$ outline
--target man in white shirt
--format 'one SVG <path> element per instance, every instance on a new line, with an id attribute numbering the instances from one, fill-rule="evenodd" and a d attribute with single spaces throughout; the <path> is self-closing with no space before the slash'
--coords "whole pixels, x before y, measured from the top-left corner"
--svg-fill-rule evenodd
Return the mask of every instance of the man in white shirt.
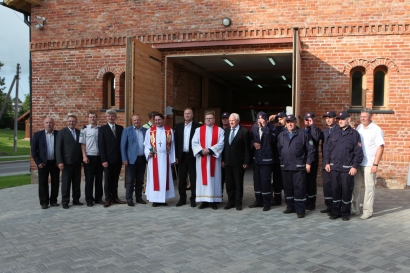
<path id="1" fill-rule="evenodd" d="M 371 121 L 372 113 L 371 109 L 363 109 L 360 116 L 361 124 L 355 129 L 359 132 L 361 139 L 364 158 L 359 167 L 358 172 L 354 178 L 354 184 L 352 204 L 352 214 L 360 214 L 360 204 L 359 200 L 360 194 L 360 190 L 363 180 L 365 183 L 365 192 L 363 206 L 363 214 L 360 218 L 364 220 L 370 218 L 373 213 L 373 208 L 375 193 L 376 175 L 379 163 L 382 157 L 385 145 L 383 132 L 380 127 Z"/>

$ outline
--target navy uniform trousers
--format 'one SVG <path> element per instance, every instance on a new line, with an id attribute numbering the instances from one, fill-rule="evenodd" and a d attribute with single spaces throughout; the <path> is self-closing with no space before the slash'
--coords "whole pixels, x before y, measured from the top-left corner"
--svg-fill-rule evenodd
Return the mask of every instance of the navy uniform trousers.
<path id="1" fill-rule="evenodd" d="M 282 177 L 285 197 L 286 203 L 288 209 L 295 210 L 299 214 L 304 214 L 306 207 L 306 170 L 296 170 L 298 171 L 290 170 L 282 170 Z"/>
<path id="2" fill-rule="evenodd" d="M 351 210 L 351 205 L 352 195 L 354 184 L 354 176 L 352 176 L 346 172 L 332 171 L 330 172 L 332 184 L 333 202 L 332 215 L 342 216 L 350 216 Z"/>
<path id="3" fill-rule="evenodd" d="M 323 188 L 324 200 L 325 204 L 328 209 L 332 209 L 333 205 L 332 182 L 331 184 L 331 173 L 326 171 L 327 170 L 323 170 L 323 176 L 322 174 L 323 182 Z"/>
<path id="4" fill-rule="evenodd" d="M 258 205 L 270 208 L 271 181 L 272 165 L 273 164 L 260 164 L 254 163 L 254 172 L 253 176 L 254 182 L 254 187 L 256 202 Z"/>

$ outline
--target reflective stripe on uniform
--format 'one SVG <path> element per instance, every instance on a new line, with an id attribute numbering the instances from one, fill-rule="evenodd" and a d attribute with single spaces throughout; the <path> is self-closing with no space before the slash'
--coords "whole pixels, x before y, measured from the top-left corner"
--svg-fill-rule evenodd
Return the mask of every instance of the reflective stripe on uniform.
<path id="1" fill-rule="evenodd" d="M 306 201 L 306 198 L 302 199 L 293 199 L 296 201 Z"/>
<path id="2" fill-rule="evenodd" d="M 296 167 L 305 167 L 305 165 L 296 165 Z"/>
<path id="3" fill-rule="evenodd" d="M 294 197 L 286 197 L 286 199 L 294 199 Z"/>
<path id="4" fill-rule="evenodd" d="M 308 198 L 312 198 L 317 196 L 315 195 L 309 196 L 308 194 Z"/>
<path id="5" fill-rule="evenodd" d="M 341 202 L 341 200 L 333 200 L 334 204 L 335 203 Z"/>
<path id="6" fill-rule="evenodd" d="M 333 198 L 331 197 L 324 197 L 324 199 L 329 200 L 333 200 Z"/>
<path id="7" fill-rule="evenodd" d="M 271 192 L 262 192 L 262 195 L 268 195 L 269 194 L 270 196 Z"/>
<path id="8" fill-rule="evenodd" d="M 272 161 L 272 159 L 264 159 L 261 161 Z"/>
<path id="9" fill-rule="evenodd" d="M 344 165 L 341 167 L 346 168 L 351 168 L 353 166 L 346 166 Z"/>
<path id="10" fill-rule="evenodd" d="M 344 204 L 348 204 L 352 202 L 350 201 L 346 202 L 342 200 L 342 201 Z"/>

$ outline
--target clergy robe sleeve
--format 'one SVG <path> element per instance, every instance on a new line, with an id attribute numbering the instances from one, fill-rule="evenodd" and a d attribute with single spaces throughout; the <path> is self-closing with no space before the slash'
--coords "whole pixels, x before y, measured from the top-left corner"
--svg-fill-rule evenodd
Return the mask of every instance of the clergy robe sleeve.
<path id="1" fill-rule="evenodd" d="M 193 155 L 196 156 L 201 156 L 201 152 L 203 148 L 201 147 L 200 142 L 200 131 L 199 133 L 200 128 L 199 126 L 196 130 L 195 128 L 195 132 L 191 142 L 192 146 Z"/>
<path id="2" fill-rule="evenodd" d="M 152 147 L 151 148 L 150 137 L 150 129 L 148 129 L 145 135 L 144 144 L 144 153 L 146 157 L 147 162 L 149 159 L 150 150 Z"/>

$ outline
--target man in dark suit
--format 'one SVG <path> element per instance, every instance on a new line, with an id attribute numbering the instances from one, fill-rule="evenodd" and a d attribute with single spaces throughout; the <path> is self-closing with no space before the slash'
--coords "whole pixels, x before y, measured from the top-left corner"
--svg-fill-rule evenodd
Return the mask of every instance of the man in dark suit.
<path id="1" fill-rule="evenodd" d="M 191 193 L 190 202 L 192 207 L 196 207 L 196 201 L 195 203 L 196 193 L 196 160 L 193 155 L 191 143 L 196 128 L 200 127 L 202 125 L 200 123 L 193 121 L 194 114 L 192 108 L 186 108 L 184 111 L 184 122 L 176 124 L 175 139 L 176 163 L 178 164 L 179 182 L 178 188 L 180 199 L 176 205 L 177 206 L 181 206 L 186 204 L 187 193 L 186 195 L 187 180 L 188 174 L 189 176 Z"/>
<path id="2" fill-rule="evenodd" d="M 223 209 L 230 209 L 236 206 L 236 210 L 242 210 L 244 174 L 245 170 L 249 164 L 250 158 L 250 142 L 248 130 L 246 128 L 239 126 L 240 118 L 238 114 L 232 113 L 229 117 L 229 123 L 230 127 L 225 129 L 223 158 L 222 165 L 225 170 L 226 186 L 228 197 L 228 203 Z"/>
<path id="3" fill-rule="evenodd" d="M 62 184 L 61 189 L 63 209 L 69 209 L 70 189 L 72 184 L 72 191 L 73 205 L 84 205 L 79 201 L 81 194 L 80 186 L 81 182 L 81 168 L 82 156 L 81 145 L 79 142 L 80 130 L 76 129 L 77 121 L 77 117 L 74 115 L 69 115 L 67 119 L 67 127 L 59 131 L 57 135 L 56 152 L 56 158 L 59 170 L 62 170 Z"/>
<path id="4" fill-rule="evenodd" d="M 135 198 L 137 203 L 146 204 L 146 202 L 141 198 L 143 180 L 147 162 L 144 153 L 144 140 L 147 129 L 141 126 L 141 119 L 139 115 L 133 115 L 132 120 L 132 125 L 123 130 L 121 138 L 121 148 L 122 162 L 126 167 L 126 172 L 127 176 L 126 181 L 126 198 L 128 206 L 134 206 L 133 199 L 133 193 L 135 187 Z"/>
<path id="5" fill-rule="evenodd" d="M 124 204 L 127 202 L 121 201 L 118 197 L 118 181 L 122 166 L 121 147 L 120 149 L 121 137 L 123 130 L 123 126 L 114 123 L 117 116 L 115 110 L 111 109 L 106 111 L 106 116 L 107 124 L 99 128 L 99 132 L 98 145 L 102 164 L 104 168 L 105 179 L 104 184 L 104 190 L 106 199 L 103 207 L 109 207 L 112 203 L 117 204 Z"/>
<path id="6" fill-rule="evenodd" d="M 42 209 L 47 209 L 49 204 L 52 206 L 59 206 L 57 201 L 59 186 L 59 177 L 60 171 L 57 166 L 55 156 L 55 150 L 57 131 L 53 130 L 54 126 L 54 122 L 53 118 L 48 117 L 44 119 L 44 125 L 45 129 L 34 133 L 31 145 L 31 153 L 38 169 L 39 197 Z M 51 192 L 49 193 L 48 179 L 50 175 L 51 181 Z"/>

